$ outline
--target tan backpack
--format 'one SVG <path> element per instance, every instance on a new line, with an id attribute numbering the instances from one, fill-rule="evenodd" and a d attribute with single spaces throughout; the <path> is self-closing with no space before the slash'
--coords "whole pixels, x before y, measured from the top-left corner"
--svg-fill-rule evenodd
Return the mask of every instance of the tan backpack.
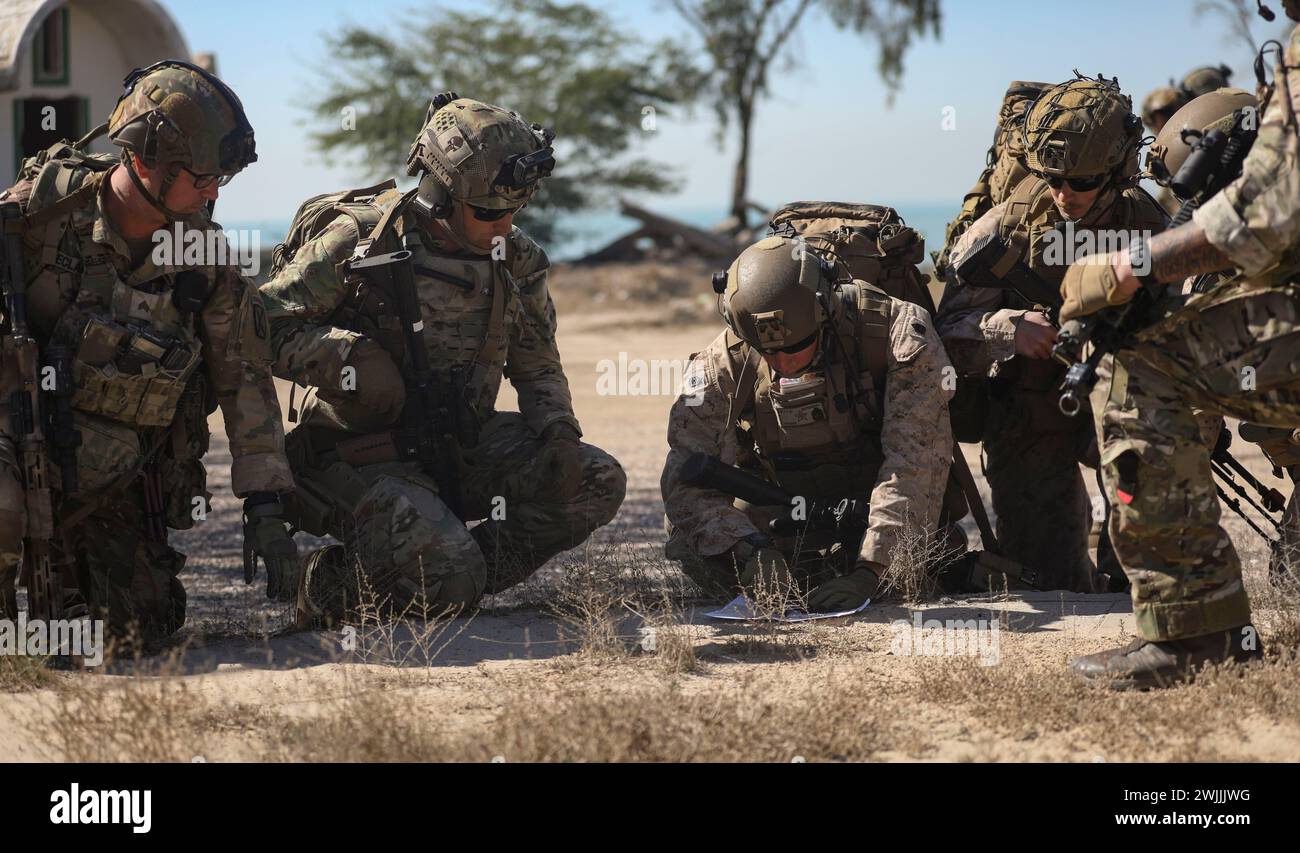
<path id="1" fill-rule="evenodd" d="M 840 262 L 852 276 L 876 286 L 890 296 L 922 306 L 933 315 L 934 308 L 925 280 L 917 265 L 924 259 L 924 238 L 891 207 L 877 205 L 835 202 L 795 202 L 782 207 L 772 216 L 768 234 L 792 239 L 803 239 L 811 250 Z"/>

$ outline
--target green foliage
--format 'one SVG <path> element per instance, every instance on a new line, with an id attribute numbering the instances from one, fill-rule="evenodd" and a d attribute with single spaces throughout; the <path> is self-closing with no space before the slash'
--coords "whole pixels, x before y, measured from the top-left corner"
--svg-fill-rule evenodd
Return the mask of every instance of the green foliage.
<path id="1" fill-rule="evenodd" d="M 941 0 L 672 0 L 673 7 L 695 32 L 710 66 L 702 78 L 701 96 L 708 100 L 717 117 L 720 134 L 734 124 L 739 134 L 739 152 L 733 189 L 732 214 L 742 225 L 747 211 L 748 158 L 752 123 L 758 101 L 769 92 L 769 71 L 779 58 L 788 68 L 796 63 L 786 48 L 790 39 L 811 11 L 822 11 L 836 27 L 864 35 L 875 35 L 880 49 L 878 70 L 892 93 L 901 82 L 904 56 L 914 35 L 939 34 Z"/>
<path id="2" fill-rule="evenodd" d="M 554 232 L 548 213 L 594 207 L 622 192 L 666 192 L 675 187 L 667 167 L 634 154 L 633 146 L 650 132 L 642 129 L 643 108 L 652 107 L 661 118 L 669 107 L 685 103 L 699 78 L 678 47 L 665 43 L 647 45 L 619 30 L 609 15 L 583 4 L 528 0 L 499 0 L 483 11 L 464 12 L 439 8 L 406 21 L 395 36 L 362 27 L 350 27 L 328 41 L 332 72 L 320 98 L 309 106 L 321 129 L 311 135 L 317 148 L 328 155 L 354 154 L 367 179 L 404 174 L 407 151 L 423 122 L 430 97 L 446 90 L 511 109 L 556 131 L 557 168 L 519 219 L 534 237 L 545 240 Z M 343 126 L 343 110 L 355 110 L 355 130 Z"/>

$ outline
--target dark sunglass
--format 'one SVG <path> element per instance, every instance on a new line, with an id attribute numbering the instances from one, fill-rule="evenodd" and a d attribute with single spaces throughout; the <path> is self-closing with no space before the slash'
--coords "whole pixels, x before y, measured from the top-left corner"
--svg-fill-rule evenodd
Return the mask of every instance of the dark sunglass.
<path id="1" fill-rule="evenodd" d="M 483 208 L 472 205 L 468 205 L 475 219 L 481 221 L 497 221 L 507 216 L 518 212 L 522 207 L 498 209 L 493 209 Z"/>
<path id="2" fill-rule="evenodd" d="M 182 167 L 193 179 L 194 188 L 200 190 L 205 189 L 215 184 L 217 187 L 225 187 L 233 178 L 234 174 L 202 174 L 196 173 L 187 168 Z"/>
<path id="3" fill-rule="evenodd" d="M 1074 192 L 1085 192 L 1097 189 L 1105 182 L 1107 176 L 1103 174 L 1084 178 L 1069 178 L 1053 175 L 1037 174 L 1037 176 L 1046 182 L 1053 189 L 1059 189 L 1067 183 Z"/>

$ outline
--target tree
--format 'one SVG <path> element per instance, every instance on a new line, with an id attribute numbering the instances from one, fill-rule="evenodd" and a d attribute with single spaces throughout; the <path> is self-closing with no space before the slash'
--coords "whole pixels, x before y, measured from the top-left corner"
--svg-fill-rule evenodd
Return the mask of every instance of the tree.
<path id="1" fill-rule="evenodd" d="M 753 122 L 758 101 L 769 92 L 769 72 L 774 61 L 783 56 L 790 65 L 794 60 L 784 51 L 791 37 L 811 12 L 820 11 L 838 28 L 861 34 L 874 34 L 880 49 L 878 70 L 892 93 L 901 81 L 904 56 L 914 35 L 924 35 L 927 29 L 938 37 L 940 25 L 940 0 L 672 0 L 672 5 L 696 33 L 709 60 L 704 94 L 712 103 L 722 135 L 734 124 L 738 135 L 739 148 L 733 182 L 731 213 L 736 231 L 747 224 L 749 160 Z"/>
<path id="2" fill-rule="evenodd" d="M 328 40 L 330 74 L 322 95 L 309 106 L 321 126 L 311 137 L 324 154 L 358 154 L 359 168 L 370 178 L 404 174 L 407 151 L 423 122 L 429 100 L 435 93 L 448 90 L 507 108 L 556 131 L 557 170 L 543 185 L 522 217 L 532 235 L 545 241 L 554 233 L 552 218 L 535 214 L 588 208 L 621 191 L 666 192 L 675 186 L 665 165 L 629 154 L 635 142 L 654 127 L 646 120 L 685 100 L 680 93 L 693 92 L 697 75 L 679 48 L 669 44 L 645 45 L 619 30 L 607 14 L 579 2 L 564 3 L 547 0 L 499 0 L 487 11 L 464 12 L 442 9 L 408 20 L 395 37 L 357 25 Z"/>

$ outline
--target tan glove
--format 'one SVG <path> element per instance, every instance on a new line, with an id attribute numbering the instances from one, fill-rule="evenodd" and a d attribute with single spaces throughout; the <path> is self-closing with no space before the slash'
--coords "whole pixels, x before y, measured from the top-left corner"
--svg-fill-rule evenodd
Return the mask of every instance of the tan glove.
<path id="1" fill-rule="evenodd" d="M 1131 297 L 1122 296 L 1118 291 L 1118 280 L 1109 254 L 1092 256 L 1071 265 L 1067 271 L 1061 286 L 1063 304 L 1059 314 L 1059 321 L 1063 323 L 1075 318 L 1092 314 L 1102 309 L 1127 302 Z"/>

